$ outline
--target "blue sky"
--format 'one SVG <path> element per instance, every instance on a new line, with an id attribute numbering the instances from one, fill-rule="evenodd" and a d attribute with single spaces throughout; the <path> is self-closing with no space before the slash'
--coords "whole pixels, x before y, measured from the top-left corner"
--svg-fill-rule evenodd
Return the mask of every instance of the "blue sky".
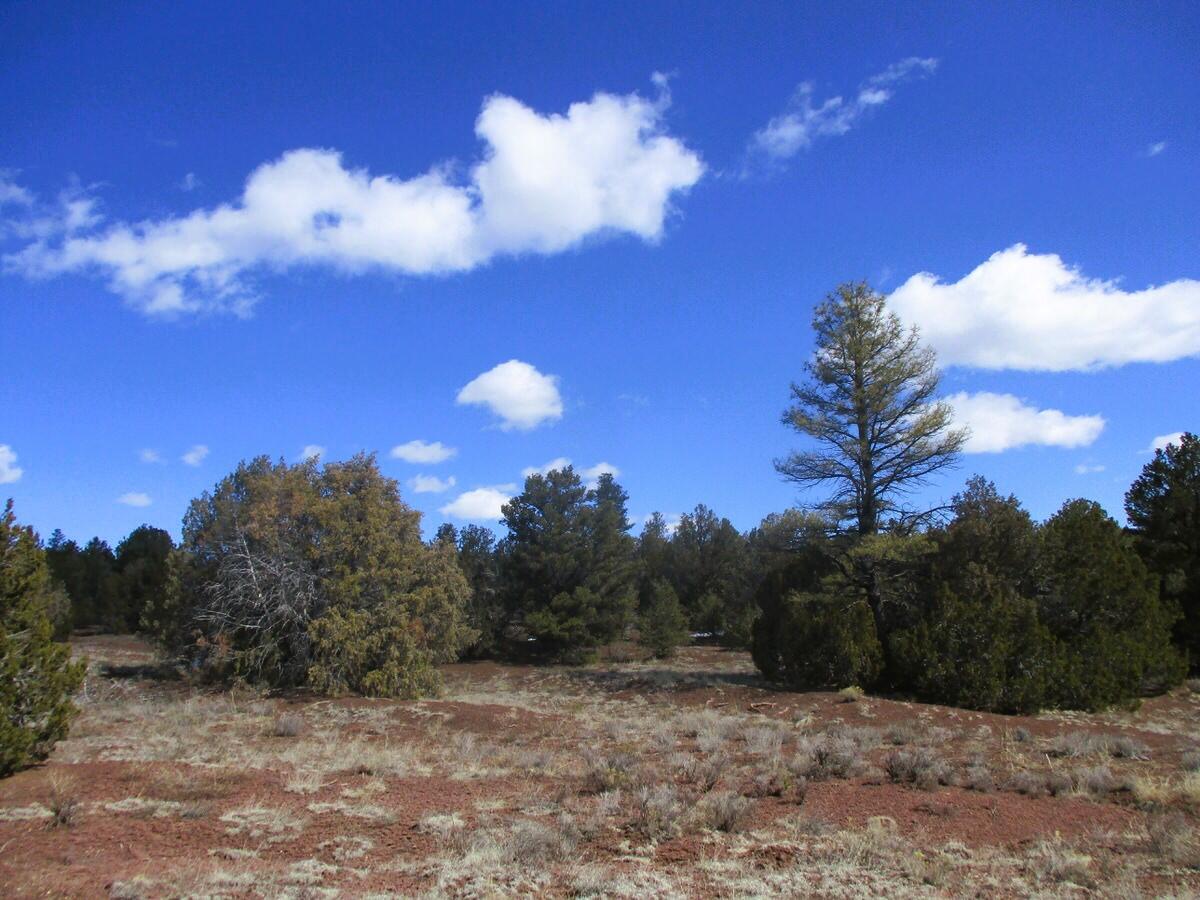
<path id="1" fill-rule="evenodd" d="M 811 307 L 840 281 L 867 278 L 922 330 L 946 363 L 945 391 L 975 431 L 974 452 L 926 495 L 943 499 L 980 471 L 1043 517 L 1071 496 L 1095 497 L 1114 514 L 1154 439 L 1196 427 L 1200 414 L 1200 12 L 1194 4 L 997 5 L 763 4 L 440 4 L 389 10 L 366 4 L 78 4 L 9 2 L 0 13 L 0 359 L 0 489 L 39 530 L 118 539 L 143 521 L 177 531 L 187 502 L 245 458 L 262 453 L 294 459 L 312 445 L 333 459 L 372 449 L 432 528 L 444 518 L 486 516 L 528 469 L 559 459 L 618 470 L 635 516 L 708 504 L 743 528 L 804 498 L 775 475 L 771 461 L 799 443 L 778 421 L 811 347 Z M 439 463 L 435 453 L 391 455 L 413 440 L 456 450 Z"/>

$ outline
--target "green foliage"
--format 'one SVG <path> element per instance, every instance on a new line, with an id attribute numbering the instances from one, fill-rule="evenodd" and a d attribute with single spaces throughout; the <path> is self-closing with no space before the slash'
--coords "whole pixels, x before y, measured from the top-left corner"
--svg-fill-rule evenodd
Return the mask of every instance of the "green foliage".
<path id="1" fill-rule="evenodd" d="M 144 524 L 129 534 L 118 546 L 115 555 L 115 569 L 120 579 L 122 607 L 111 612 L 108 617 L 116 631 L 131 632 L 138 630 L 143 609 L 165 590 L 170 576 L 168 560 L 175 547 L 168 532 Z"/>
<path id="2" fill-rule="evenodd" d="M 817 449 L 798 451 L 775 463 L 782 476 L 803 486 L 832 489 L 832 495 L 819 506 L 835 521 L 852 523 L 857 535 L 874 535 L 891 516 L 906 517 L 900 503 L 904 495 L 955 460 L 967 434 L 952 428 L 952 409 L 937 397 L 939 378 L 932 349 L 922 347 L 916 329 L 905 330 L 898 317 L 887 309 L 886 298 L 863 283 L 841 285 L 817 307 L 812 320 L 817 349 L 805 368 L 806 382 L 791 385 L 793 404 L 783 414 L 783 423 L 817 442 Z"/>
<path id="3" fill-rule="evenodd" d="M 61 633 L 71 629 L 94 629 L 118 633 L 129 633 L 138 630 L 144 606 L 155 599 L 163 587 L 167 572 L 167 558 L 175 546 L 167 531 L 144 525 L 132 531 L 114 552 L 105 541 L 95 537 L 82 549 L 56 529 L 46 547 L 46 555 L 50 570 L 69 598 L 70 620 Z"/>
<path id="4" fill-rule="evenodd" d="M 466 651 L 468 655 L 478 657 L 494 655 L 500 647 L 506 623 L 505 610 L 500 596 L 498 581 L 499 576 L 494 534 L 487 528 L 476 525 L 467 525 L 457 535 L 457 562 L 468 584 L 469 594 L 466 614 L 468 625 L 479 635 Z"/>
<path id="5" fill-rule="evenodd" d="M 793 542 L 794 561 L 768 574 L 757 594 L 762 614 L 755 631 L 754 660 L 766 677 L 796 686 L 885 685 L 928 701 L 1003 712 L 1033 712 L 1046 706 L 1089 709 L 1128 704 L 1142 694 L 1178 683 L 1184 673 L 1183 661 L 1169 641 L 1176 611 L 1160 599 L 1155 581 L 1119 527 L 1094 503 L 1072 500 L 1039 529 L 1013 497 L 1002 497 L 989 482 L 975 477 L 953 501 L 951 522 L 923 534 L 882 534 L 822 544 L 812 531 L 807 542 Z M 862 611 L 871 611 L 869 630 Z"/>
<path id="6" fill-rule="evenodd" d="M 324 692 L 356 691 L 379 696 L 414 696 L 436 686 L 435 664 L 452 660 L 475 637 L 463 616 L 469 588 L 454 558 L 454 546 L 442 540 L 426 546 L 420 536 L 420 514 L 402 502 L 396 482 L 380 474 L 373 456 L 359 455 L 345 462 L 286 464 L 261 458 L 242 464 L 211 491 L 193 502 L 185 519 L 183 548 L 187 555 L 182 583 L 187 631 L 197 634 L 191 653 L 216 668 L 228 667 L 239 676 L 276 685 L 308 684 Z M 161 611 L 159 630 L 177 630 L 177 619 L 168 603 Z"/>
<path id="7" fill-rule="evenodd" d="M 811 689 L 834 689 L 855 685 L 874 684 L 883 668 L 883 654 L 870 609 L 863 598 L 848 597 L 836 579 L 823 590 L 813 593 L 794 591 L 785 595 L 779 605 L 777 646 L 778 654 L 771 668 L 778 680 L 794 688 Z"/>
<path id="8" fill-rule="evenodd" d="M 503 516 L 509 532 L 500 549 L 501 582 L 507 613 L 536 641 L 538 653 L 562 659 L 584 659 L 596 649 L 622 635 L 637 598 L 636 550 L 626 512 L 626 495 L 609 474 L 602 475 L 595 489 L 587 490 L 571 466 L 527 477 L 523 492 L 503 506 Z"/>
<path id="9" fill-rule="evenodd" d="M 668 658 L 674 655 L 677 647 L 687 642 L 689 636 L 688 623 L 676 594 L 669 582 L 660 578 L 651 583 L 639 619 L 639 631 L 640 643 L 651 651 L 656 658 Z"/>
<path id="10" fill-rule="evenodd" d="M 749 642 L 751 626 L 756 613 L 752 597 L 750 558 L 746 541 L 728 519 L 720 517 L 701 503 L 693 512 L 682 516 L 670 542 L 669 577 L 694 631 L 711 633 L 730 646 L 746 646 Z"/>
<path id="11" fill-rule="evenodd" d="M 754 597 L 761 613 L 753 627 L 752 654 L 756 664 L 767 678 L 800 689 L 834 688 L 875 683 L 883 668 L 883 652 L 865 591 L 848 580 L 844 572 L 837 567 L 833 550 L 818 528 L 794 532 L 791 553 L 778 558 L 776 566 L 765 576 Z"/>
<path id="12" fill-rule="evenodd" d="M 1065 669 L 1058 681 L 1057 703 L 1073 708 L 1094 709 L 1131 701 L 1148 690 L 1165 687 L 1182 681 L 1185 664 L 1169 640 L 1177 612 L 1163 604 L 1157 588 L 1157 579 L 1150 574 L 1120 527 L 1095 503 L 1081 499 L 1069 502 L 1042 527 L 1039 555 L 1041 618 L 1068 654 Z"/>
<path id="13" fill-rule="evenodd" d="M 1135 546 L 1149 569 L 1160 577 L 1162 597 L 1166 603 L 1177 606 L 1182 614 L 1175 627 L 1176 642 L 1186 651 L 1193 670 L 1200 666 L 1200 436 L 1185 432 L 1179 441 L 1157 451 L 1127 492 L 1125 499 L 1126 514 L 1136 539 Z"/>
<path id="14" fill-rule="evenodd" d="M 64 738 L 75 711 L 71 698 L 82 682 L 86 664 L 70 662 L 70 648 L 53 640 L 53 628 L 48 613 L 54 601 L 54 588 L 44 554 L 32 529 L 17 524 L 10 500 L 0 516 L 0 778 L 48 754 L 57 740 Z"/>
<path id="15" fill-rule="evenodd" d="M 890 637 L 898 681 L 923 700 L 970 708 L 1010 713 L 1034 713 L 1045 705 L 1061 662 L 1056 642 L 1038 619 L 1036 602 L 1015 592 L 1013 588 L 984 567 L 974 564 L 959 581 L 964 591 L 959 595 L 945 582 L 937 584 L 931 606 L 917 624 Z"/>

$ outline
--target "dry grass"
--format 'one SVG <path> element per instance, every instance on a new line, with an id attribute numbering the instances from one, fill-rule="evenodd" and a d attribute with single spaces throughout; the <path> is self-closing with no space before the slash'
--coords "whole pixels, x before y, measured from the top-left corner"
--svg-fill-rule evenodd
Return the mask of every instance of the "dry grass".
<path id="1" fill-rule="evenodd" d="M 827 694 L 739 693 L 753 672 L 744 654 L 683 651 L 675 660 L 568 668 L 468 667 L 448 677 L 444 699 L 412 703 L 267 698 L 247 691 L 207 691 L 178 682 L 165 689 L 149 680 L 89 676 L 83 715 L 46 770 L 93 762 L 114 763 L 107 793 L 89 788 L 68 840 L 90 852 L 93 822 L 152 818 L 154 831 L 191 827 L 181 818 L 201 817 L 200 827 L 223 837 L 185 868 L 147 867 L 144 877 L 125 870 L 110 888 L 118 896 L 366 896 L 367 885 L 401 883 L 415 896 L 793 897 L 1066 896 L 1136 896 L 1138 878 L 1163 894 L 1190 897 L 1200 885 L 1194 832 L 1200 809 L 1200 704 L 1176 694 L 1171 705 L 1099 715 L 1065 714 L 1013 720 L 880 698 L 846 704 Z M 919 799 L 879 786 L 885 779 L 919 788 L 944 787 L 935 804 L 989 808 L 996 833 L 1033 834 L 998 846 L 954 844 L 954 818 L 905 812 Z M 1115 803 L 1129 822 L 1101 839 L 1074 831 L 1053 839 L 1057 810 L 1084 798 L 1096 802 L 1096 818 L 1111 822 Z M 0 804 L 0 842 L 57 817 L 48 790 Z M 53 884 L 54 861 L 40 861 L 19 897 Z M 954 795 L 954 791 L 992 792 L 998 785 L 1039 799 Z M 849 826 L 841 802 L 863 815 L 895 811 Z M 1153 757 L 1139 739 L 1155 729 L 1177 741 L 1153 740 Z M 692 690 L 711 690 L 706 708 L 693 707 Z M 670 864 L 677 845 L 692 855 Z"/>

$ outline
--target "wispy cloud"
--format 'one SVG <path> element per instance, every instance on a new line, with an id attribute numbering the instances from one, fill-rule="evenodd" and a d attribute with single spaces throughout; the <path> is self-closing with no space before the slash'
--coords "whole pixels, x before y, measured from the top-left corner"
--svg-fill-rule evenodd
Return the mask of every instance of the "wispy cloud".
<path id="1" fill-rule="evenodd" d="M 152 500 L 148 494 L 141 492 L 130 492 L 124 494 L 117 498 L 117 502 L 121 504 L 137 508 L 143 508 L 151 505 Z"/>
<path id="2" fill-rule="evenodd" d="M 457 482 L 455 476 L 449 476 L 445 480 L 433 475 L 419 474 L 408 481 L 414 493 L 420 494 L 427 493 L 442 493 L 455 486 Z"/>
<path id="3" fill-rule="evenodd" d="M 165 461 L 157 449 L 150 448 L 144 448 L 138 452 L 139 461 L 145 464 L 165 464 Z"/>
<path id="4" fill-rule="evenodd" d="M 310 460 L 314 461 L 318 461 L 327 453 L 327 448 L 323 446 L 314 444 L 310 444 L 303 447 L 298 457 L 299 461 L 306 462 Z"/>
<path id="5" fill-rule="evenodd" d="M 209 449 L 206 445 L 198 444 L 192 447 L 182 455 L 181 461 L 187 465 L 195 467 L 199 466 L 210 453 Z"/>
<path id="6" fill-rule="evenodd" d="M 436 464 L 454 457 L 458 452 L 456 448 L 447 446 L 440 442 L 428 442 L 418 439 L 393 447 L 390 452 L 390 457 L 416 464 Z"/>
<path id="7" fill-rule="evenodd" d="M 1168 147 L 1168 141 L 1161 141 L 1148 145 L 1145 152 L 1147 157 L 1152 157 L 1162 154 Z"/>
<path id="8" fill-rule="evenodd" d="M 1106 466 L 1099 464 L 1079 463 L 1074 468 L 1075 473 L 1081 475 L 1096 474 L 1106 471 Z"/>
<path id="9" fill-rule="evenodd" d="M 747 164 L 743 171 L 748 174 L 765 161 L 770 166 L 777 166 L 809 147 L 819 138 L 838 136 L 846 133 L 871 111 L 885 104 L 893 97 L 895 87 L 902 81 L 931 74 L 937 69 L 938 59 L 911 57 L 894 64 L 863 82 L 852 97 L 834 96 L 820 102 L 816 100 L 815 85 L 811 82 L 801 83 L 797 88 L 787 110 L 774 118 L 752 136 L 747 153 Z"/>
<path id="10" fill-rule="evenodd" d="M 166 315 L 211 310 L 247 313 L 257 298 L 252 277 L 262 270 L 281 271 L 300 266 L 326 266 L 347 275 L 375 270 L 420 275 L 467 271 L 499 256 L 558 253 L 593 237 L 623 232 L 653 243 L 661 237 L 674 198 L 694 185 L 706 170 L 699 156 L 665 131 L 664 116 L 670 100 L 663 79 L 657 77 L 658 97 L 597 93 L 589 100 L 571 104 L 564 114 L 542 114 L 511 97 L 495 94 L 484 100 L 474 131 L 485 147 L 479 160 L 467 168 L 439 163 L 420 175 L 405 178 L 349 167 L 334 149 L 294 149 L 250 172 L 240 198 L 168 218 L 46 234 L 4 259 L 9 268 L 34 278 L 88 270 L 106 275 L 110 288 L 142 312 Z"/>

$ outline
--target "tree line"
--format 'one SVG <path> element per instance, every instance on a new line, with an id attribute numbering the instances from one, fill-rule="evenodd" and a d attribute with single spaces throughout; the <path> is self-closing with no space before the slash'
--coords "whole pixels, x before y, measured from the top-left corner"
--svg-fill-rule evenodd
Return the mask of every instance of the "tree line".
<path id="1" fill-rule="evenodd" d="M 582 662 L 615 641 L 636 640 L 652 655 L 667 656 L 695 637 L 750 650 L 764 677 L 798 689 L 855 686 L 978 709 L 1018 713 L 1052 706 L 1091 709 L 1120 704 L 1175 684 L 1200 660 L 1200 440 L 1190 433 L 1154 455 L 1126 496 L 1127 529 L 1089 500 L 1071 500 L 1042 524 L 984 479 L 973 477 L 945 509 L 913 505 L 921 486 L 956 463 L 965 437 L 938 396 L 936 358 L 866 284 L 846 284 L 828 296 L 813 317 L 816 348 L 782 418 L 809 443 L 775 464 L 780 474 L 818 497 L 805 508 L 772 514 L 745 534 L 702 504 L 672 525 L 656 512 L 635 538 L 625 490 L 607 473 L 590 486 L 570 467 L 530 476 L 502 511 L 503 535 L 477 525 L 440 527 L 431 541 L 422 540 L 420 518 L 369 454 L 341 462 L 249 460 L 190 504 L 177 547 L 167 532 L 143 525 L 112 550 L 97 538 L 80 547 L 56 531 L 45 546 L 7 510 L 3 519 L 0 664 L 19 675 L 5 684 L 43 685 L 45 690 L 1 688 L 5 710 L 12 760 L 38 755 L 66 726 L 70 694 L 80 675 L 57 641 L 74 628 L 142 632 L 194 676 L 378 696 L 415 697 L 438 689 L 438 664 L 464 658 L 495 657 Z"/>

